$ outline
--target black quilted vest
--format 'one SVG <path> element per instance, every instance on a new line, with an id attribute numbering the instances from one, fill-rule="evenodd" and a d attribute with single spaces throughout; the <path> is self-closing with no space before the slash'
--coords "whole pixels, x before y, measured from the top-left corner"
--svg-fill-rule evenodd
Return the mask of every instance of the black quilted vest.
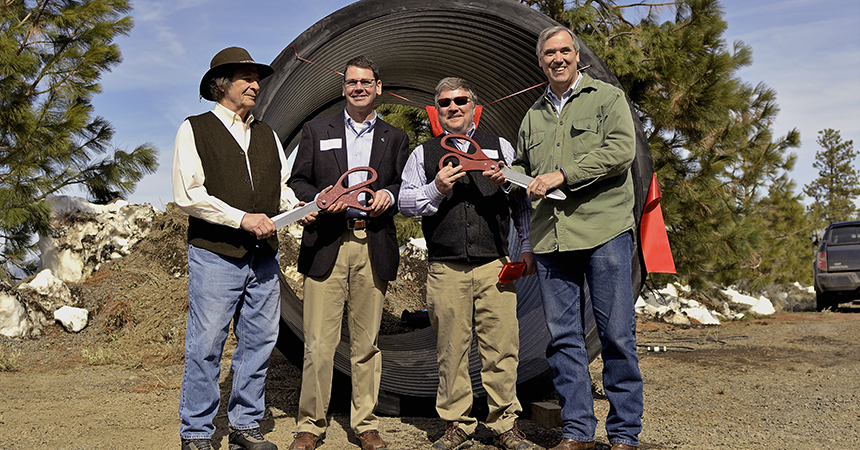
<path id="1" fill-rule="evenodd" d="M 427 244 L 429 260 L 446 261 L 484 261 L 506 256 L 508 252 L 507 238 L 510 230 L 510 214 L 507 196 L 502 189 L 492 184 L 479 172 L 473 171 L 458 180 L 454 187 L 445 197 L 434 215 L 422 217 L 422 227 Z M 439 160 L 450 151 L 441 148 L 441 136 L 423 143 L 425 169 L 427 180 L 433 180 L 439 171 Z M 498 160 L 503 160 L 499 138 L 476 130 L 471 138 L 483 149 L 493 149 L 498 153 Z M 477 150 L 470 144 L 468 152 L 473 153 Z M 448 146 L 453 146 L 453 142 L 449 142 Z"/>
<path id="2" fill-rule="evenodd" d="M 270 217 L 277 214 L 280 201 L 280 160 L 272 129 L 267 124 L 254 120 L 251 125 L 251 137 L 248 151 L 253 184 L 248 176 L 245 153 L 219 119 L 212 112 L 188 118 L 192 127 L 197 151 L 202 163 L 205 176 L 204 186 L 209 194 L 240 210 L 250 213 L 263 213 Z M 196 246 L 230 257 L 241 258 L 251 251 L 258 252 L 264 255 L 273 254 L 278 248 L 278 240 L 276 235 L 266 240 L 257 240 L 255 236 L 247 231 L 213 223 L 194 217 L 189 217 L 188 242 Z"/>

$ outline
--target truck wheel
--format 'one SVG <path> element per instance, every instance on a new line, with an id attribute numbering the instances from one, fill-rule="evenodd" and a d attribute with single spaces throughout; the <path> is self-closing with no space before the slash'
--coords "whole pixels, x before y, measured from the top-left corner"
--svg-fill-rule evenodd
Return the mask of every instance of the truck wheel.
<path id="1" fill-rule="evenodd" d="M 839 302 L 835 299 L 833 295 L 823 292 L 816 292 L 816 311 L 822 311 L 829 308 L 829 309 L 834 310 L 837 308 Z"/>

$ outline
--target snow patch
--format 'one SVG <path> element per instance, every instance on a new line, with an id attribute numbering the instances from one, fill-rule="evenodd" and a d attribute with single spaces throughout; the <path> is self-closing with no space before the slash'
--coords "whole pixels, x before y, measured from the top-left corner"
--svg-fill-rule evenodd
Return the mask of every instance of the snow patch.
<path id="1" fill-rule="evenodd" d="M 24 337 L 29 336 L 33 327 L 32 323 L 28 320 L 28 315 L 26 310 L 16 297 L 6 292 L 0 291 L 0 334 L 9 337 Z"/>
<path id="2" fill-rule="evenodd" d="M 150 232 L 153 220 L 159 212 L 150 205 L 133 205 L 121 199 L 106 205 L 96 205 L 78 197 L 66 196 L 53 196 L 49 198 L 52 208 L 52 229 L 49 235 L 40 236 L 38 245 L 41 254 L 37 276 L 18 285 L 16 290 L 0 290 L 0 334 L 18 337 L 41 335 L 41 329 L 50 323 L 48 317 L 54 316 L 69 331 L 78 331 L 86 326 L 88 311 L 76 307 L 77 301 L 66 284 L 82 282 L 106 263 L 129 254 L 133 246 Z"/>
<path id="3" fill-rule="evenodd" d="M 401 255 L 405 252 L 411 252 L 415 254 L 421 254 L 423 253 L 426 258 L 427 247 L 425 238 L 409 238 L 405 244 L 399 248 Z"/>
<path id="4" fill-rule="evenodd" d="M 770 300 L 762 296 L 758 298 L 753 297 L 740 293 L 732 287 L 722 291 L 726 295 L 730 297 L 730 302 L 740 305 L 747 306 L 749 311 L 756 315 L 770 315 L 776 312 Z"/>
<path id="5" fill-rule="evenodd" d="M 409 238 L 406 243 L 399 248 L 401 262 L 398 277 L 407 281 L 415 281 L 419 276 L 415 271 L 416 264 L 425 267 L 428 253 L 427 252 L 426 242 L 424 238 Z"/>
<path id="6" fill-rule="evenodd" d="M 28 282 L 24 282 L 18 285 L 17 289 L 20 291 L 25 291 L 29 290 L 45 297 L 49 297 L 56 302 L 63 304 L 69 304 L 72 300 L 72 296 L 70 291 L 64 282 L 58 278 L 54 276 L 51 270 L 46 269 L 39 272 L 33 279 Z"/>
<path id="7" fill-rule="evenodd" d="M 65 196 L 54 196 L 49 198 L 55 218 L 54 227 L 50 235 L 40 237 L 38 244 L 41 253 L 39 266 L 39 270 L 50 269 L 55 276 L 64 282 L 81 282 L 99 269 L 104 262 L 114 260 L 128 254 L 132 246 L 148 234 L 154 217 L 158 212 L 150 205 L 132 205 L 122 199 L 107 205 L 95 205 L 77 197 Z"/>
<path id="8" fill-rule="evenodd" d="M 764 316 L 771 315 L 776 312 L 771 301 L 763 296 L 756 298 L 738 292 L 735 288 L 731 287 L 721 291 L 731 299 L 722 304 L 721 312 L 709 309 L 695 300 L 684 297 L 691 292 L 689 287 L 669 284 L 664 288 L 655 292 L 646 292 L 639 297 L 635 305 L 636 312 L 668 323 L 679 324 L 689 324 L 691 319 L 706 325 L 719 325 L 721 320 L 735 320 L 744 317 L 745 313 L 751 313 L 757 316 Z"/>

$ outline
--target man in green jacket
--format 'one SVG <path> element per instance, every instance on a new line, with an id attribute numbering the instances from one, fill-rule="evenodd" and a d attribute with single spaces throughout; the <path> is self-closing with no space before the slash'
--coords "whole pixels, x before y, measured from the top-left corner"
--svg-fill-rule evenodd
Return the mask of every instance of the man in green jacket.
<path id="1" fill-rule="evenodd" d="M 547 326 L 551 336 L 547 356 L 562 409 L 563 439 L 553 450 L 580 450 L 594 448 L 596 426 L 588 367 L 589 362 L 582 323 L 580 304 L 587 284 L 602 349 L 604 387 L 611 406 L 606 422 L 607 434 L 613 450 L 638 448 L 643 408 L 643 388 L 636 350 L 634 298 L 631 276 L 631 260 L 633 255 L 634 193 L 630 168 L 635 155 L 635 137 L 632 115 L 623 91 L 578 72 L 579 44 L 569 28 L 559 26 L 546 29 L 540 35 L 536 49 L 539 63 L 550 82 L 546 93 L 535 102 L 524 117 L 519 131 L 517 157 L 511 167 L 535 178 L 528 186 L 527 193 L 532 198 L 531 241 L 537 268 Z M 565 201 L 548 200 L 546 193 L 558 187 L 568 195 Z"/>

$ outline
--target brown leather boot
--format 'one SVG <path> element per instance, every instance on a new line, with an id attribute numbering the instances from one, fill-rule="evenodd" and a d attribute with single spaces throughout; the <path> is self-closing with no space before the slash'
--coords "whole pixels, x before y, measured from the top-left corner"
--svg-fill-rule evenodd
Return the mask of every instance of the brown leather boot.
<path id="1" fill-rule="evenodd" d="M 387 450 L 387 445 L 381 438 L 377 430 L 368 430 L 358 435 L 363 450 Z"/>
<path id="2" fill-rule="evenodd" d="M 582 442 L 578 441 L 568 438 L 564 438 L 558 445 L 549 450 L 589 450 L 594 449 L 595 445 L 595 441 L 587 442 Z"/>
<path id="3" fill-rule="evenodd" d="M 319 437 L 313 433 L 307 432 L 297 432 L 294 439 L 288 450 L 314 450 L 319 441 Z"/>

